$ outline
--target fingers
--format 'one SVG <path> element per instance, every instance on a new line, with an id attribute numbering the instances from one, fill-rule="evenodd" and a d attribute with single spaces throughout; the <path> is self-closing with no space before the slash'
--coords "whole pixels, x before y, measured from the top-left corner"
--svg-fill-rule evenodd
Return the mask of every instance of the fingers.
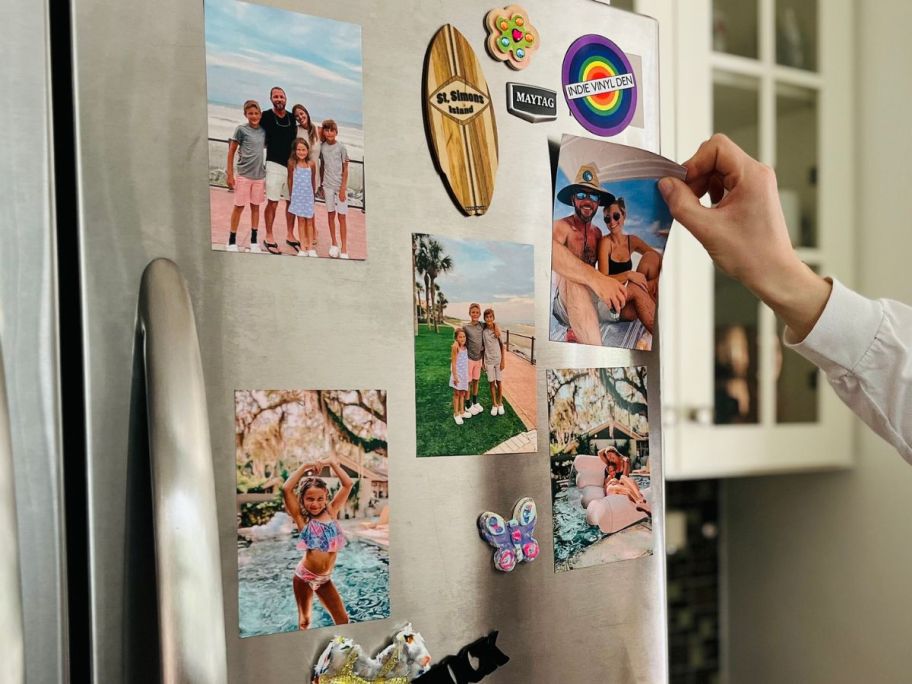
<path id="1" fill-rule="evenodd" d="M 684 163 L 689 181 L 696 182 L 703 177 L 720 176 L 724 187 L 729 190 L 735 186 L 742 175 L 746 164 L 752 161 L 750 157 L 726 136 L 722 134 L 715 134 L 700 146 L 694 156 Z"/>
<path id="2" fill-rule="evenodd" d="M 685 183 L 675 178 L 668 177 L 660 180 L 659 189 L 665 200 L 673 217 L 690 231 L 698 240 L 703 241 L 709 222 L 707 212 L 714 211 L 701 205 L 698 198 Z"/>

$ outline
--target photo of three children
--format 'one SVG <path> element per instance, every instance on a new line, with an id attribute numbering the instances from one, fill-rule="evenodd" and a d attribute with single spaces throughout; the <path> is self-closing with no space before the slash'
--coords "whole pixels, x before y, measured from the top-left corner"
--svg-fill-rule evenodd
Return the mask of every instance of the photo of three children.
<path id="1" fill-rule="evenodd" d="M 417 454 L 423 456 L 533 452 L 537 450 L 534 303 L 532 246 L 505 242 L 468 240 L 422 234 L 412 234 L 413 261 Z"/>
<path id="2" fill-rule="evenodd" d="M 361 26 L 234 0 L 206 0 L 209 144 L 210 226 L 212 249 L 221 251 L 279 254 L 344 259 L 366 259 L 365 200 L 362 120 Z M 289 40 L 294 36 L 320 36 L 345 46 L 330 59 L 313 42 Z M 334 118 L 314 119 L 304 101 L 316 112 L 331 112 Z M 259 92 L 268 97 L 268 108 L 250 95 Z M 288 37 L 268 29 L 277 25 L 289 28 Z M 275 226 L 277 215 L 284 213 L 284 232 Z M 245 212 L 249 217 L 249 229 L 241 224 Z M 245 121 L 237 123 L 241 112 Z"/>

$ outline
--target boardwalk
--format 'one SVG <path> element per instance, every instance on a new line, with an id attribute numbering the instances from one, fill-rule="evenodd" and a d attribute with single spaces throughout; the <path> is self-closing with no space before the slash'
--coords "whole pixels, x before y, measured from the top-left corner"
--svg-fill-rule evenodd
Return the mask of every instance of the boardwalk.
<path id="1" fill-rule="evenodd" d="M 537 422 L 537 410 L 536 401 L 537 391 L 536 368 L 524 358 L 512 353 L 507 353 L 503 376 L 503 386 L 504 398 L 513 408 L 528 430 L 535 430 Z"/>
<path id="2" fill-rule="evenodd" d="M 226 189 L 210 186 L 211 217 L 210 238 L 214 249 L 224 250 L 228 238 L 231 214 L 233 207 L 233 194 Z M 348 253 L 351 259 L 365 259 L 367 254 L 365 213 L 359 209 L 349 208 L 347 218 Z M 327 216 L 324 203 L 316 202 L 315 207 L 315 227 L 317 242 L 316 249 L 320 257 L 327 257 L 331 243 L 329 235 Z M 286 232 L 286 222 L 284 214 L 284 202 L 280 202 L 277 209 L 274 225 L 274 236 L 283 254 L 294 254 L 294 250 L 285 244 Z M 242 215 L 238 231 L 238 244 L 242 252 L 246 251 L 249 245 L 250 231 L 250 214 L 248 206 Z M 264 215 L 266 204 L 260 207 L 258 239 L 264 254 L 269 255 L 262 246 L 266 236 Z M 339 228 L 336 221 L 337 242 Z M 298 236 L 298 229 L 296 225 L 294 234 Z"/>

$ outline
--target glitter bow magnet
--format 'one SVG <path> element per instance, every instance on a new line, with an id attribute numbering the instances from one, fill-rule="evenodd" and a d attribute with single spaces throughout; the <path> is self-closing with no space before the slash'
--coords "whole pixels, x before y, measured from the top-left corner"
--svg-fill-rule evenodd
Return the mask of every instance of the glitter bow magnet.
<path id="1" fill-rule="evenodd" d="M 507 521 L 501 515 L 491 512 L 483 512 L 477 520 L 480 536 L 496 549 L 493 558 L 495 569 L 510 573 L 519 562 L 531 562 L 538 557 L 540 550 L 537 540 L 532 536 L 537 520 L 536 505 L 531 497 L 525 497 L 516 502 L 513 509 L 512 518 Z"/>
<path id="2" fill-rule="evenodd" d="M 394 636 L 393 641 L 375 657 L 368 656 L 359 645 L 349 638 L 337 636 L 328 644 L 314 668 L 313 684 L 407 684 L 430 669 L 431 658 L 419 633 L 414 631 L 410 622 Z"/>

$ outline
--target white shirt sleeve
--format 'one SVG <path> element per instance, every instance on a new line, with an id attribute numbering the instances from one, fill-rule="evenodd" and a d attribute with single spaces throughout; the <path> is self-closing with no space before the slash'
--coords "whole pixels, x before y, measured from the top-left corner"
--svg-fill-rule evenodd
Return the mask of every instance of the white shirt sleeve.
<path id="1" fill-rule="evenodd" d="M 865 423 L 897 449 L 906 461 L 912 464 L 912 307 L 887 299 L 869 300 L 834 280 L 831 295 L 817 323 L 805 339 L 794 344 L 788 342 L 793 333 L 786 327 L 784 338 L 786 346 L 798 352 L 824 371 L 829 382 L 839 396 Z"/>

